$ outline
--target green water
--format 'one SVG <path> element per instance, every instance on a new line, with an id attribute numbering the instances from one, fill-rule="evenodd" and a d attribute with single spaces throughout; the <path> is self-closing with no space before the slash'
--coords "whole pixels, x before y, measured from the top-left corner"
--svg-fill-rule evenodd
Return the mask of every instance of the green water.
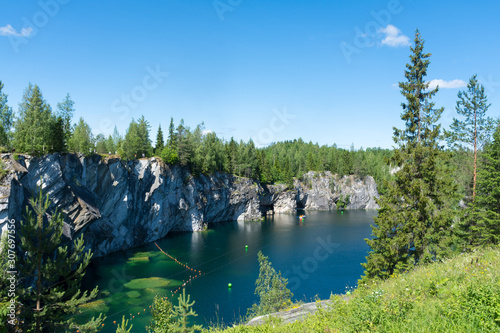
<path id="1" fill-rule="evenodd" d="M 301 222 L 296 215 L 277 215 L 262 222 L 233 222 L 215 225 L 206 231 L 193 233 L 171 233 L 165 238 L 156 242 L 160 248 L 178 261 L 177 263 L 159 250 L 154 243 L 93 260 L 85 279 L 85 287 L 92 288 L 98 285 L 100 289 L 99 299 L 84 314 L 89 317 L 103 311 L 107 316 L 103 332 L 115 332 L 116 326 L 112 321 L 120 322 L 124 314 L 134 326 L 133 332 L 145 332 L 144 326 L 149 323 L 149 307 L 155 294 L 167 296 L 172 299 L 172 293 L 185 283 L 186 291 L 196 301 L 194 308 L 199 315 L 196 320 L 200 324 L 221 321 L 229 323 L 245 315 L 247 310 L 257 299 L 254 292 L 258 271 L 257 253 L 260 249 L 268 256 L 274 267 L 289 279 L 289 287 L 294 294 L 294 298 L 309 301 L 315 297 L 328 298 L 331 293 L 343 293 L 347 287 L 355 286 L 363 270 L 359 263 L 364 262 L 368 247 L 363 240 L 371 235 L 371 224 L 376 211 L 366 211 L 326 212 L 307 212 L 307 217 Z M 228 283 L 232 283 L 232 288 L 228 288 Z M 187 264 L 188 269 L 180 264 Z"/>

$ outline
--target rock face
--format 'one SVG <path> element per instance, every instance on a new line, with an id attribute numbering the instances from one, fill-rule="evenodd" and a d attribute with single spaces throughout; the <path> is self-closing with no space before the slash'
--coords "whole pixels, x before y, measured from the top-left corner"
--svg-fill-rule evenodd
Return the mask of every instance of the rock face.
<path id="1" fill-rule="evenodd" d="M 235 220 L 259 220 L 265 212 L 281 213 L 294 212 L 296 208 L 313 209 L 335 209 L 340 195 L 350 195 L 351 200 L 345 209 L 378 209 L 373 198 L 378 196 L 373 178 L 367 177 L 364 181 L 356 180 L 351 176 L 337 180 L 331 173 L 306 173 L 301 181 L 295 181 L 295 189 L 287 191 L 285 185 L 259 185 L 248 179 L 220 173 L 195 178 L 185 169 L 178 166 L 169 166 L 155 158 L 130 161 L 103 158 L 99 156 L 85 157 L 72 154 L 54 154 L 36 158 L 21 155 L 17 162 L 8 154 L 3 154 L 1 158 L 9 171 L 0 184 L 0 228 L 5 228 L 7 219 L 21 220 L 29 199 L 41 182 L 52 203 L 51 212 L 62 211 L 65 219 L 64 235 L 70 239 L 83 234 L 87 246 L 98 256 L 147 243 L 162 238 L 170 231 L 197 231 L 203 229 L 207 224 Z"/>
<path id="2" fill-rule="evenodd" d="M 320 308 L 325 309 L 332 305 L 330 300 L 325 300 L 323 301 L 319 301 L 303 304 L 296 308 L 290 310 L 272 313 L 267 315 L 259 316 L 252 319 L 245 326 L 255 326 L 262 325 L 269 321 L 273 319 L 277 319 L 281 324 L 287 324 L 292 323 L 298 320 L 302 321 L 308 316 L 316 312 Z"/>
<path id="3" fill-rule="evenodd" d="M 340 178 L 328 171 L 324 172 L 317 172 L 311 171 L 303 175 L 302 180 L 295 180 L 295 186 L 297 193 L 297 202 L 298 208 L 302 208 L 308 210 L 327 210 L 336 209 L 336 204 L 341 197 L 344 198 L 349 197 L 347 205 L 344 209 L 379 209 L 374 199 L 379 197 L 375 181 L 373 177 L 367 176 L 364 180 L 358 179 L 351 175 Z"/>

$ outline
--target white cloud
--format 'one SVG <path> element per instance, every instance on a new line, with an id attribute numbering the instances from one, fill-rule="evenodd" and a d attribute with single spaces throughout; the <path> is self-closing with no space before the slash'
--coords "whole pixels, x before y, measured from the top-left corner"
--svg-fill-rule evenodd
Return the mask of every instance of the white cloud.
<path id="1" fill-rule="evenodd" d="M 447 81 L 440 79 L 434 79 L 429 82 L 429 89 L 434 89 L 438 86 L 442 89 L 452 89 L 465 87 L 467 84 L 465 81 L 457 79 L 449 81 Z"/>
<path id="2" fill-rule="evenodd" d="M 7 26 L 1 27 L 0 28 L 0 36 L 9 36 L 26 37 L 30 36 L 33 31 L 34 30 L 30 27 L 26 28 L 22 28 L 20 32 L 18 32 L 9 24 L 5 25 Z"/>
<path id="3" fill-rule="evenodd" d="M 210 133 L 214 133 L 213 132 L 212 130 L 203 130 L 202 133 L 202 135 L 206 135 Z"/>
<path id="4" fill-rule="evenodd" d="M 401 30 L 394 26 L 389 24 L 387 27 L 379 29 L 379 33 L 383 34 L 383 38 L 380 45 L 386 45 L 391 47 L 410 46 L 410 41 L 409 37 L 402 34 Z"/>

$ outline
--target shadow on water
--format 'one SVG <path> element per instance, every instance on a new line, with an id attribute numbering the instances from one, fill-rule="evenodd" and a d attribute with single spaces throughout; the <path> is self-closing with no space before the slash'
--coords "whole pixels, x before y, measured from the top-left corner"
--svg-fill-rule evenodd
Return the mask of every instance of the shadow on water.
<path id="1" fill-rule="evenodd" d="M 271 216 L 260 222 L 248 222 L 238 221 L 214 225 L 205 231 L 193 233 L 171 233 L 156 243 L 168 256 L 161 252 L 153 243 L 93 260 L 87 272 L 84 288 L 92 288 L 99 285 L 100 297 L 86 308 L 85 317 L 91 317 L 103 311 L 107 316 L 103 332 L 114 332 L 123 315 L 134 325 L 133 332 L 147 332 L 144 328 L 150 321 L 149 308 L 155 295 L 167 296 L 175 305 L 179 293 L 171 295 L 185 284 L 186 291 L 195 302 L 194 309 L 199 315 L 196 319 L 197 323 L 220 322 L 230 323 L 244 315 L 258 298 L 254 295 L 255 283 L 259 270 L 256 253 L 261 249 L 275 267 L 287 278 L 295 299 L 310 300 L 315 297 L 328 298 L 331 293 L 343 293 L 346 287 L 355 286 L 363 271 L 359 263 L 364 262 L 369 248 L 363 240 L 371 235 L 370 225 L 377 211 L 346 211 L 342 214 L 337 211 L 319 211 L 315 212 L 298 212 L 307 216 L 302 220 L 297 215 L 287 214 Z"/>

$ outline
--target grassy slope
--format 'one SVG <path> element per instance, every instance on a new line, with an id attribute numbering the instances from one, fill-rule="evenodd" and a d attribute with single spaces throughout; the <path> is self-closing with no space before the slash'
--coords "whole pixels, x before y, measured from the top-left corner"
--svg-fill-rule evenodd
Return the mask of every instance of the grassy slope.
<path id="1" fill-rule="evenodd" d="M 348 302 L 343 301 L 341 295 L 332 296 L 333 306 L 319 310 L 304 321 L 285 325 L 275 321 L 256 327 L 237 326 L 232 328 L 228 328 L 223 332 L 396 332 L 500 332 L 500 246 L 489 249 L 481 249 L 469 254 L 460 255 L 444 262 L 416 268 L 412 271 L 369 286 L 361 286 L 353 292 Z M 221 332 L 224 330 L 212 329 L 211 332 Z"/>

